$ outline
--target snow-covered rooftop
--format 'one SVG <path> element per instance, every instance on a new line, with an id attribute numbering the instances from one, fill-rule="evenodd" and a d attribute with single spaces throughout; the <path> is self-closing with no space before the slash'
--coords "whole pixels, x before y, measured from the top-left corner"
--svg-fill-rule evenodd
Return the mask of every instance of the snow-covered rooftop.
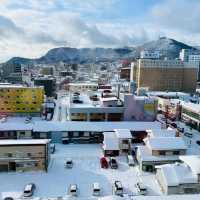
<path id="1" fill-rule="evenodd" d="M 116 136 L 115 132 L 104 132 L 103 135 L 104 135 L 103 148 L 105 150 L 119 150 L 119 145 L 118 138 Z"/>
<path id="2" fill-rule="evenodd" d="M 186 145 L 184 141 L 181 137 L 155 137 L 153 138 L 145 138 L 144 141 L 148 148 L 149 148 L 153 150 L 176 150 L 187 149 Z"/>
<path id="3" fill-rule="evenodd" d="M 145 146 L 138 146 L 137 148 L 137 152 L 139 156 L 139 159 L 142 161 L 150 161 L 154 162 L 161 161 L 177 161 L 179 160 L 179 156 L 173 155 L 174 156 L 168 155 L 170 156 L 166 155 L 162 156 L 163 155 L 156 156 L 152 155 L 148 148 Z"/>
<path id="4" fill-rule="evenodd" d="M 93 122 L 81 121 L 83 122 L 67 121 L 63 122 L 57 121 L 45 121 L 38 117 L 33 117 L 30 122 L 31 123 L 25 123 L 26 119 L 25 117 L 7 117 L 5 122 L 0 122 L 0 131 L 25 131 L 44 132 L 50 132 L 55 131 L 53 132 L 70 131 L 92 131 L 97 132 L 112 131 L 115 129 L 129 129 L 133 131 L 143 131 L 147 129 L 157 129 L 161 128 L 161 124 L 158 122 L 130 122 L 126 121 L 112 122 Z"/>
<path id="5" fill-rule="evenodd" d="M 131 131 L 128 129 L 114 129 L 115 132 L 117 137 L 121 139 L 127 139 L 132 138 Z"/>
<path id="6" fill-rule="evenodd" d="M 39 144 L 46 144 L 50 142 L 50 140 L 48 139 L 27 139 L 13 140 L 10 139 L 6 140 L 0 140 L 0 146 L 15 145 L 25 145 L 30 144 L 34 145 Z"/>
<path id="7" fill-rule="evenodd" d="M 189 166 L 193 172 L 193 173 L 198 174 L 200 174 L 200 155 L 187 155 L 185 156 L 181 156 L 179 157 L 180 159 L 181 160 Z"/>
<path id="8" fill-rule="evenodd" d="M 190 96 L 190 94 L 181 92 L 169 92 L 165 91 L 167 92 L 163 91 L 150 91 L 152 92 L 148 92 L 146 93 L 150 96 L 163 96 L 170 97 L 174 97 L 179 96 L 177 97 L 186 96 Z"/>
<path id="9" fill-rule="evenodd" d="M 156 167 L 159 168 L 160 168 L 163 174 L 164 179 L 166 183 L 166 185 L 171 186 L 179 186 L 177 185 L 182 184 L 197 183 L 198 181 L 197 176 L 193 174 L 191 170 L 186 164 L 182 163 L 176 163 L 174 164 L 169 164 L 158 166 Z"/>
<path id="10" fill-rule="evenodd" d="M 156 137 L 175 137 L 176 135 L 176 130 L 174 129 L 168 130 L 170 129 L 152 129 L 150 130 L 146 130 L 146 131 L 151 138 Z"/>
<path id="11" fill-rule="evenodd" d="M 183 108 L 185 108 L 192 111 L 196 113 L 199 113 L 200 115 L 200 104 L 197 104 L 189 102 L 182 102 L 181 104 Z"/>
<path id="12" fill-rule="evenodd" d="M 133 131 L 143 131 L 147 129 L 155 128 L 161 128 L 161 124 L 158 122 L 127 122 L 123 121 L 119 122 L 76 122 L 72 121 L 62 122 L 56 122 L 50 121 L 52 122 L 42 121 L 39 121 L 35 122 L 33 127 L 33 131 L 38 132 L 63 131 L 84 131 L 99 132 L 112 131 L 115 129 L 129 129 Z"/>

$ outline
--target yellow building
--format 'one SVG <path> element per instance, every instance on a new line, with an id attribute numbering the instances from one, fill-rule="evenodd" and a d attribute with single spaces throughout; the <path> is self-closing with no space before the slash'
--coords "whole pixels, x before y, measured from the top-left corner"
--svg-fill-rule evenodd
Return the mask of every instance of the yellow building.
<path id="1" fill-rule="evenodd" d="M 165 60 L 145 59 L 140 59 L 132 65 L 131 74 L 131 80 L 135 81 L 138 89 L 143 88 L 147 88 L 151 91 L 181 91 L 190 93 L 195 92 L 196 88 L 197 76 L 197 69 L 196 65 L 176 60 Z"/>
<path id="2" fill-rule="evenodd" d="M 0 113 L 37 113 L 41 111 L 41 107 L 43 102 L 44 95 L 44 91 L 43 87 L 30 87 L 19 85 L 4 84 L 0 84 Z"/>

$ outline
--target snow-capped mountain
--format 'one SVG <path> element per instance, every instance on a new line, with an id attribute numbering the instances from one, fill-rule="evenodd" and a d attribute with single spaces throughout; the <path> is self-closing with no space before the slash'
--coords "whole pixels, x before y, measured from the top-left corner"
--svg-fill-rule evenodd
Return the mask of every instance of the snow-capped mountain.
<path id="1" fill-rule="evenodd" d="M 137 47 L 110 48 L 79 48 L 81 49 L 75 48 L 65 47 L 55 48 L 48 51 L 45 55 L 40 58 L 36 59 L 30 59 L 18 57 L 11 58 L 8 62 L 11 63 L 19 63 L 23 64 L 34 63 L 40 63 L 51 64 L 60 62 L 75 63 L 87 63 L 107 61 L 114 61 L 122 59 L 133 59 L 139 57 L 141 50 L 159 50 L 163 57 L 167 57 L 173 59 L 178 57 L 179 53 L 182 48 L 188 49 L 195 48 L 188 45 L 166 37 L 162 37 L 157 40 L 149 42 Z"/>

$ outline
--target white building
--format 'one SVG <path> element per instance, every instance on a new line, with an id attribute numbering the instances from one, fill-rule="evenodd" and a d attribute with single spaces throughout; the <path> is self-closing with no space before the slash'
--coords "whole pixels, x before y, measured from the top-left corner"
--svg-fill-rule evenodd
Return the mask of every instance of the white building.
<path id="1" fill-rule="evenodd" d="M 179 155 L 185 155 L 186 153 L 187 148 L 182 138 L 180 137 L 174 137 L 174 132 L 173 134 L 171 130 L 169 130 L 169 136 L 168 138 L 167 134 L 165 129 L 163 134 L 159 131 L 161 133 L 159 133 L 155 131 L 154 136 L 152 133 L 146 138 L 144 140 L 145 145 L 143 146 L 138 146 L 137 148 L 136 157 L 138 161 L 140 170 L 152 172 L 155 171 L 155 166 L 158 165 L 169 163 L 173 163 L 177 161 L 179 161 Z M 158 137 L 154 137 L 157 133 Z M 160 135 L 165 135 L 161 137 Z"/>
<path id="2" fill-rule="evenodd" d="M 158 51 L 152 51 L 144 50 L 140 52 L 140 58 L 143 59 L 159 59 L 160 57 L 160 52 Z"/>
<path id="3" fill-rule="evenodd" d="M 180 160 L 184 163 L 180 163 L 168 164 L 155 167 L 157 168 L 156 177 L 159 184 L 164 194 L 168 195 L 173 194 L 189 194 L 200 193 L 200 157 L 198 156 L 180 156 Z"/>

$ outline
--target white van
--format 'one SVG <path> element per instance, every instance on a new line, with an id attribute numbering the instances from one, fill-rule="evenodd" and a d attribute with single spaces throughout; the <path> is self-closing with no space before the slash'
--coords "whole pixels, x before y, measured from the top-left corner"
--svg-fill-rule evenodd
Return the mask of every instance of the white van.
<path id="1" fill-rule="evenodd" d="M 52 117 L 52 114 L 50 113 L 48 113 L 46 119 L 48 121 L 50 121 Z"/>
<path id="2" fill-rule="evenodd" d="M 94 196 L 100 196 L 100 187 L 99 183 L 95 182 L 97 183 L 93 183 L 92 186 L 92 192 Z"/>
<path id="3" fill-rule="evenodd" d="M 122 185 L 120 181 L 115 181 L 113 185 L 113 194 L 121 196 L 122 194 L 123 196 L 123 189 Z"/>
<path id="4" fill-rule="evenodd" d="M 128 155 L 127 157 L 127 161 L 129 166 L 134 166 L 135 164 L 134 159 L 132 155 Z"/>
<path id="5" fill-rule="evenodd" d="M 70 184 L 68 191 L 71 196 L 77 196 L 78 193 L 78 189 L 76 184 Z"/>
<path id="6" fill-rule="evenodd" d="M 142 195 L 146 195 L 147 193 L 147 189 L 145 185 L 141 182 L 138 182 L 137 184 L 136 182 L 136 186 L 135 184 L 138 194 Z"/>

